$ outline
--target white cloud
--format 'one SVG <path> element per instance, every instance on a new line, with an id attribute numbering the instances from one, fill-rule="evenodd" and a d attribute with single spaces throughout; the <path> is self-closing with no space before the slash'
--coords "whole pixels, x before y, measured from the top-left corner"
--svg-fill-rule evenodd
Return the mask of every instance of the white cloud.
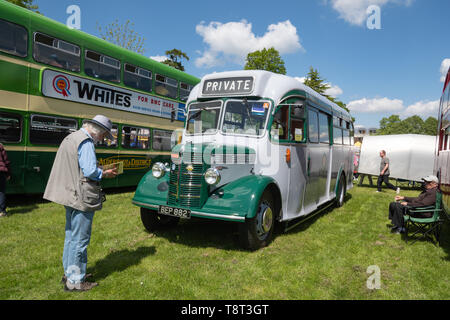
<path id="1" fill-rule="evenodd" d="M 343 91 L 339 86 L 329 83 L 327 84 L 331 87 L 325 91 L 325 94 L 329 96 L 331 96 L 335 98 L 338 96 L 343 94 Z"/>
<path id="2" fill-rule="evenodd" d="M 434 101 L 420 101 L 407 107 L 406 108 L 401 114 L 405 117 L 409 117 L 415 115 L 417 115 L 423 117 L 423 118 L 431 116 L 438 118 L 439 103 L 439 99 Z"/>
<path id="3" fill-rule="evenodd" d="M 439 105 L 439 100 L 433 101 L 420 101 L 408 106 L 405 106 L 403 101 L 399 99 L 390 99 L 385 97 L 385 98 L 368 99 L 364 98 L 359 100 L 352 101 L 346 105 L 354 114 L 359 113 L 388 113 L 397 114 L 404 118 L 416 115 L 426 118 L 430 116 L 437 117 Z"/>
<path id="4" fill-rule="evenodd" d="M 162 62 L 168 59 L 168 57 L 164 56 L 150 56 L 150 58 L 156 61 L 161 62 Z"/>
<path id="5" fill-rule="evenodd" d="M 380 7 L 380 8 L 388 3 L 390 3 L 407 6 L 411 4 L 413 0 L 330 0 L 330 2 L 334 10 L 335 10 L 339 13 L 339 17 L 343 19 L 353 25 L 362 26 L 368 17 L 367 12 L 368 7 L 372 5 L 376 5 Z"/>
<path id="6" fill-rule="evenodd" d="M 367 113 L 388 112 L 398 112 L 403 110 L 404 108 L 402 100 L 396 99 L 381 98 L 369 99 L 363 98 L 363 99 L 352 101 L 347 104 L 347 107 L 354 113 Z"/>
<path id="7" fill-rule="evenodd" d="M 195 63 L 197 67 L 212 67 L 217 66 L 229 61 L 234 63 L 243 65 L 246 57 L 248 53 L 267 48 L 274 47 L 281 54 L 288 54 L 303 49 L 296 28 L 289 20 L 269 25 L 265 34 L 260 37 L 256 36 L 252 31 L 252 24 L 244 20 L 237 22 L 229 22 L 224 24 L 219 22 L 211 22 L 207 25 L 203 22 L 196 26 L 196 32 L 201 36 L 208 47 L 202 54 L 200 58 L 196 59 Z"/>
<path id="8" fill-rule="evenodd" d="M 441 64 L 440 71 L 441 76 L 440 81 L 443 82 L 444 82 L 448 71 L 450 67 L 450 59 L 446 58 L 448 59 L 444 59 Z"/>

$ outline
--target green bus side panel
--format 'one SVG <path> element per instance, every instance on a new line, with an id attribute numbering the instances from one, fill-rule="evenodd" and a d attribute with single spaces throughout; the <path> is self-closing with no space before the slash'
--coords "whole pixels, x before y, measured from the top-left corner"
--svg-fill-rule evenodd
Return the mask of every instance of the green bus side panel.
<path id="1" fill-rule="evenodd" d="M 13 63 L 0 60 L 0 74 L 1 72 L 0 81 L 0 89 L 2 90 L 9 91 L 26 94 L 27 92 L 27 82 L 28 72 L 29 68 L 28 67 Z"/>

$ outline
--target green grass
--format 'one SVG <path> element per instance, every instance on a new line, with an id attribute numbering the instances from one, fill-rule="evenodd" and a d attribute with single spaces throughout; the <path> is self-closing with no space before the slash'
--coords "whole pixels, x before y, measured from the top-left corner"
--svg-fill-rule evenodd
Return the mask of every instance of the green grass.
<path id="1" fill-rule="evenodd" d="M 88 249 L 88 272 L 92 272 L 100 285 L 89 292 L 67 294 L 59 282 L 63 273 L 61 261 L 64 237 L 65 214 L 62 206 L 41 201 L 37 198 L 10 197 L 10 217 L 0 219 L 0 299 L 450 299 L 450 227 L 444 225 L 443 246 L 438 247 L 428 241 L 421 241 L 408 246 L 400 235 L 391 234 L 387 225 L 388 205 L 395 195 L 392 190 L 376 193 L 374 188 L 356 186 L 348 193 L 344 207 L 326 211 L 286 233 L 278 232 L 270 246 L 255 252 L 247 252 L 239 248 L 236 224 L 217 221 L 197 220 L 183 221 L 177 228 L 155 234 L 146 232 L 140 220 L 139 209 L 131 204 L 132 192 L 109 194 L 103 210 L 95 213 L 91 243 Z M 377 265 L 381 271 L 381 289 L 369 290 L 365 284 L 369 276 L 366 271 L 370 265 Z M 419 192 L 413 190 L 401 194 L 416 196 Z"/>

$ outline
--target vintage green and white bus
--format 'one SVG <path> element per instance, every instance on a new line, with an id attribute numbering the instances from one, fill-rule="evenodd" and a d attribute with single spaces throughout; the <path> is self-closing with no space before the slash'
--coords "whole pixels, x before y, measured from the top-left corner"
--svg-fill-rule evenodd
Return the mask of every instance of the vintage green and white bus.
<path id="1" fill-rule="evenodd" d="M 293 223 L 306 217 L 330 204 L 343 205 L 346 192 L 352 185 L 353 155 L 353 126 L 350 114 L 346 111 L 293 78 L 264 71 L 235 71 L 206 75 L 192 91 L 188 101 L 188 112 L 181 143 L 173 148 L 170 163 L 159 162 L 154 164 L 151 171 L 145 175 L 139 184 L 133 199 L 134 204 L 141 207 L 141 218 L 145 227 L 151 231 L 165 226 L 176 225 L 180 218 L 196 217 L 239 222 L 240 240 L 245 248 L 256 249 L 266 245 L 271 240 L 275 222 Z"/>
<path id="2" fill-rule="evenodd" d="M 102 187 L 136 186 L 144 174 L 149 171 L 153 162 L 170 158 L 172 131 L 182 128 L 185 115 L 185 104 L 191 90 L 200 79 L 80 31 L 70 29 L 64 25 L 43 16 L 4 1 L 0 1 L 0 141 L 4 144 L 11 162 L 12 176 L 7 186 L 7 193 L 42 193 L 45 187 L 58 146 L 67 134 L 80 128 L 84 120 L 101 113 L 113 121 L 114 141 L 105 141 L 97 146 L 97 157 L 100 165 L 120 161 L 124 161 L 124 174 L 104 182 Z"/>

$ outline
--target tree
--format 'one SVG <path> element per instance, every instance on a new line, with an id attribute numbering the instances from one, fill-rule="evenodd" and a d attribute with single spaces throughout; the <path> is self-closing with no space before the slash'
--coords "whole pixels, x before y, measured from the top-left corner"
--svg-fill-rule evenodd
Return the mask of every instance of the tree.
<path id="1" fill-rule="evenodd" d="M 378 135 L 382 135 L 399 134 L 403 133 L 403 129 L 401 125 L 401 120 L 399 116 L 397 115 L 392 115 L 388 118 L 384 117 L 380 120 L 380 129 L 376 131 Z"/>
<path id="2" fill-rule="evenodd" d="M 133 30 L 134 26 L 134 23 L 131 23 L 129 19 L 124 24 L 120 24 L 117 18 L 114 22 L 108 25 L 103 30 L 97 23 L 97 27 L 99 31 L 101 38 L 126 49 L 136 52 L 140 54 L 143 54 L 145 50 L 144 47 L 145 38 L 141 37 Z"/>
<path id="3" fill-rule="evenodd" d="M 38 6 L 33 4 L 33 1 L 35 0 L 6 0 L 9 2 L 24 8 L 28 9 L 37 13 L 41 13 L 38 10 Z"/>
<path id="4" fill-rule="evenodd" d="M 278 51 L 272 47 L 272 48 L 268 49 L 264 48 L 263 50 L 259 50 L 248 54 L 246 60 L 246 64 L 244 67 L 245 70 L 264 70 L 276 73 L 286 75 L 286 69 L 283 61 Z"/>
<path id="5" fill-rule="evenodd" d="M 321 77 L 317 69 L 315 69 L 311 66 L 309 71 L 304 82 L 305 86 L 306 85 L 320 94 L 324 96 L 334 103 L 335 103 L 348 112 L 350 112 L 345 103 L 341 101 L 334 97 L 328 95 L 327 96 L 326 91 L 331 88 L 329 84 L 325 82 L 326 80 L 322 78 Z"/>
<path id="6" fill-rule="evenodd" d="M 387 118 L 385 117 L 380 120 L 380 128 L 377 132 L 378 135 L 406 134 L 415 134 L 432 135 L 436 135 L 437 127 L 438 122 L 436 118 L 430 117 L 425 121 L 417 115 L 409 117 L 403 120 L 402 121 L 398 115 L 392 115 Z"/>
<path id="7" fill-rule="evenodd" d="M 318 71 L 311 66 L 309 71 L 304 82 L 304 84 L 317 92 L 322 95 L 323 95 L 327 97 L 330 97 L 325 94 L 326 90 L 330 89 L 330 87 L 326 82 L 325 84 L 325 79 L 321 78 Z"/>
<path id="8" fill-rule="evenodd" d="M 437 135 L 438 120 L 437 119 L 433 117 L 430 117 L 426 119 L 424 123 L 424 134 L 429 135 Z"/>
<path id="9" fill-rule="evenodd" d="M 170 66 L 182 71 L 185 71 L 185 69 L 181 62 L 183 58 L 189 61 L 189 58 L 186 53 L 185 53 L 180 50 L 173 48 L 175 49 L 169 50 L 168 49 L 165 53 L 169 58 L 162 62 L 163 63 Z"/>

